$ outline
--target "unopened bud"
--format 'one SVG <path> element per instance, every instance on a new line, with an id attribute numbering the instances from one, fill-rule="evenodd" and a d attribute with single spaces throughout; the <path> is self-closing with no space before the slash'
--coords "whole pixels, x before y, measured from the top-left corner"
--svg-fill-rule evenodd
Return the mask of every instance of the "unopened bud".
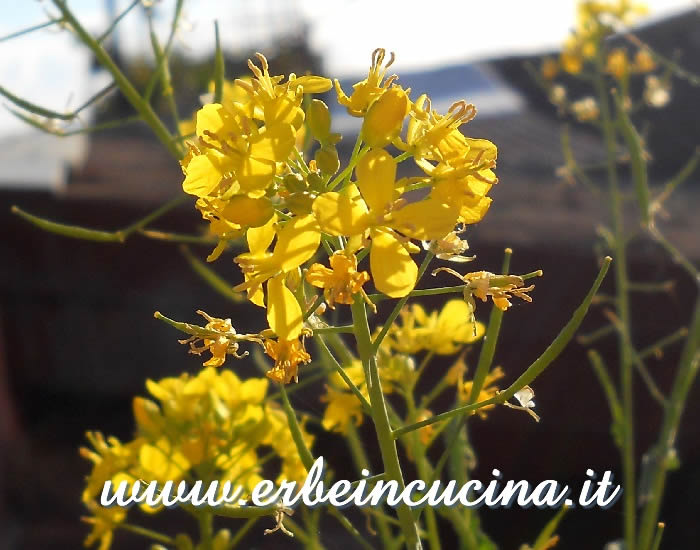
<path id="1" fill-rule="evenodd" d="M 340 169 L 340 163 L 337 150 L 336 150 L 335 146 L 324 146 L 317 150 L 315 154 L 315 159 L 318 169 L 324 174 L 334 174 Z"/>
<path id="2" fill-rule="evenodd" d="M 320 142 L 325 142 L 330 135 L 331 123 L 331 119 L 329 110 L 326 104 L 322 101 L 318 99 L 313 99 L 307 108 L 306 115 L 306 120 L 309 128 L 313 136 Z"/>

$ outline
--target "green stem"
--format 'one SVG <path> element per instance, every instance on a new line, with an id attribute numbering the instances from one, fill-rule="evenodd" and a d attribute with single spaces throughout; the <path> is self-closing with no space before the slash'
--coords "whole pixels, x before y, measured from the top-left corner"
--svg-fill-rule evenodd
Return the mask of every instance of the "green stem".
<path id="1" fill-rule="evenodd" d="M 155 541 L 167 544 L 174 544 L 175 540 L 168 536 L 146 528 L 139 526 L 126 523 L 122 523 L 117 526 L 118 529 L 122 529 Z"/>
<path id="2" fill-rule="evenodd" d="M 197 516 L 199 528 L 200 543 L 198 547 L 202 550 L 213 550 L 213 538 L 214 534 L 213 529 L 213 515 L 208 508 L 199 509 Z"/>
<path id="3" fill-rule="evenodd" d="M 370 377 L 367 381 L 373 418 L 387 479 L 396 481 L 401 492 L 405 487 L 395 442 L 393 437 L 376 362 L 376 357 L 371 338 L 365 305 L 362 296 L 356 295 L 355 300 L 351 307 L 360 357 Z M 410 508 L 402 503 L 397 508 L 397 513 L 405 541 L 406 549 L 411 550 L 418 550 L 422 548 L 417 526 L 414 522 L 413 515 Z"/>
<path id="4" fill-rule="evenodd" d="M 290 402 L 284 385 L 280 385 L 280 391 L 282 398 L 282 402 L 283 408 L 287 417 L 288 423 L 293 440 L 303 464 L 308 472 L 314 464 L 314 459 L 305 441 L 296 417 L 296 414 Z"/>
<path id="5" fill-rule="evenodd" d="M 152 108 L 139 94 L 128 79 L 121 71 L 103 47 L 86 30 L 69 9 L 65 0 L 53 0 L 54 4 L 60 11 L 64 20 L 71 26 L 78 37 L 93 53 L 98 62 L 112 75 L 119 88 L 129 102 L 151 128 L 154 133 L 172 155 L 178 160 L 182 158 L 183 154 L 172 139 L 172 136 Z"/>
<path id="6" fill-rule="evenodd" d="M 616 308 L 618 317 L 623 326 L 631 328 L 631 319 L 629 309 L 627 264 L 625 244 L 623 214 L 617 176 L 616 153 L 617 146 L 615 132 L 604 75 L 604 57 L 600 50 L 596 59 L 598 72 L 595 82 L 601 116 L 602 130 L 606 152 L 606 161 L 610 200 L 610 208 L 613 230 L 613 249 L 615 257 Z M 634 425 L 633 367 L 631 351 L 624 335 L 619 333 L 618 337 L 621 395 L 624 418 L 624 427 L 622 451 L 622 462 L 624 491 L 623 498 L 624 520 L 624 537 L 627 549 L 635 549 L 636 511 L 636 475 Z"/>
<path id="7" fill-rule="evenodd" d="M 638 550 L 647 550 L 651 544 L 657 522 L 668 470 L 669 462 L 667 458 L 669 453 L 673 448 L 688 394 L 700 367 L 700 301 L 700 296 L 696 301 L 693 318 L 681 357 L 677 374 L 675 378 L 659 435 L 655 448 L 652 452 L 659 458 L 655 469 L 652 473 L 649 493 L 650 497 L 643 510 L 640 524 L 639 543 Z"/>
<path id="8" fill-rule="evenodd" d="M 412 434 L 410 444 L 418 475 L 422 480 L 426 480 L 430 478 L 428 470 L 427 459 L 425 455 L 426 450 L 420 439 L 420 434 L 416 432 Z M 428 542 L 430 550 L 440 550 L 441 546 L 435 511 L 431 506 L 424 507 L 425 512 Z M 413 386 L 406 389 L 406 402 L 408 418 L 410 422 L 415 422 L 417 418 L 417 413 L 415 401 L 413 393 Z M 418 519 L 416 514 L 416 521 Z"/>
<path id="9" fill-rule="evenodd" d="M 489 318 L 488 326 L 482 342 L 479 358 L 473 379 L 472 390 L 468 399 L 468 403 L 475 403 L 481 391 L 493 361 L 494 357 L 504 311 L 494 306 L 493 305 Z M 512 250 L 508 247 L 505 252 L 502 268 L 502 274 L 507 276 L 509 269 Z"/>

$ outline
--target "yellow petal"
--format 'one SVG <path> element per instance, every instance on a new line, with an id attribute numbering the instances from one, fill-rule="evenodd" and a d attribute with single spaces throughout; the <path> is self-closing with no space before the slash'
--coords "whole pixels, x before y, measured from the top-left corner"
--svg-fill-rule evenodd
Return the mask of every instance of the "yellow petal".
<path id="1" fill-rule="evenodd" d="M 246 156 L 238 159 L 235 166 L 235 175 L 244 193 L 250 193 L 256 191 L 263 191 L 271 183 L 276 172 L 276 166 L 274 161 L 270 160 L 262 160 Z"/>
<path id="2" fill-rule="evenodd" d="M 448 204 L 435 197 L 430 198 L 415 203 L 411 203 L 392 213 L 392 218 L 388 225 L 411 238 L 425 240 L 440 239 L 453 230 L 459 215 L 459 205 L 454 203 Z"/>
<path id="3" fill-rule="evenodd" d="M 206 154 L 193 156 L 185 168 L 186 177 L 183 183 L 183 190 L 187 193 L 200 197 L 204 197 L 211 194 L 220 183 L 224 173 L 227 169 L 224 157 L 218 153 L 211 151 Z"/>
<path id="4" fill-rule="evenodd" d="M 313 214 L 301 217 L 297 217 L 287 223 L 278 234 L 278 238 L 273 253 L 274 260 L 282 272 L 288 272 L 300 266 L 314 255 L 320 244 L 320 229 Z"/>
<path id="5" fill-rule="evenodd" d="M 304 112 L 299 106 L 300 100 L 285 94 L 264 103 L 264 116 L 266 126 L 272 126 L 283 123 L 290 125 L 297 129 L 303 124 L 304 116 Z"/>
<path id="6" fill-rule="evenodd" d="M 328 192 L 317 197 L 312 206 L 313 212 L 323 232 L 333 235 L 344 235 L 351 236 L 363 233 L 369 225 L 369 219 L 367 206 L 355 184 L 349 184 L 340 192 Z"/>
<path id="7" fill-rule="evenodd" d="M 396 173 L 396 163 L 391 155 L 382 149 L 375 149 L 366 154 L 359 162 L 356 168 L 357 184 L 370 210 L 379 213 L 383 212 L 388 204 L 393 202 L 394 197 Z"/>
<path id="8" fill-rule="evenodd" d="M 204 137 L 204 139 L 211 139 L 206 136 L 205 132 L 215 133 L 219 133 L 226 125 L 224 120 L 226 115 L 226 110 L 221 104 L 213 103 L 204 106 L 196 113 L 196 133 L 198 137 Z"/>
<path id="9" fill-rule="evenodd" d="M 416 283 L 418 268 L 413 260 L 402 244 L 392 232 L 376 229 L 371 232 L 372 240 L 370 255 L 370 265 L 375 287 L 381 292 L 391 297 L 403 297 L 413 289 Z"/>
<path id="10" fill-rule="evenodd" d="M 271 218 L 274 212 L 274 209 L 271 202 L 267 197 L 253 198 L 246 195 L 233 195 L 226 203 L 221 214 L 228 221 L 243 227 L 257 227 L 264 226 Z"/>
<path id="11" fill-rule="evenodd" d="M 485 139 L 467 138 L 465 139 L 469 146 L 469 151 L 466 157 L 466 161 L 473 162 L 478 159 L 478 164 L 483 164 L 492 161 L 496 161 L 497 157 L 497 148 L 495 144 L 488 140 Z"/>
<path id="12" fill-rule="evenodd" d="M 293 82 L 293 86 L 301 86 L 303 90 L 303 93 L 324 93 L 328 91 L 332 88 L 332 83 L 330 79 L 314 75 L 304 75 L 306 76 L 297 77 Z"/>
<path id="13" fill-rule="evenodd" d="M 492 199 L 488 197 L 482 197 L 472 201 L 465 201 L 460 210 L 460 221 L 466 224 L 473 224 L 479 222 L 485 215 L 491 205 Z"/>
<path id="14" fill-rule="evenodd" d="M 373 148 L 384 147 L 397 137 L 402 128 L 404 119 L 410 110 L 410 103 L 406 92 L 398 86 L 394 86 L 385 92 L 372 104 L 364 118 L 362 129 L 362 136 L 364 141 Z"/>
<path id="15" fill-rule="evenodd" d="M 275 230 L 275 224 L 277 220 L 277 216 L 274 214 L 263 226 L 249 229 L 246 233 L 246 237 L 251 255 L 259 255 L 265 252 L 272 242 L 276 233 Z"/>
<path id="16" fill-rule="evenodd" d="M 280 339 L 285 340 L 295 339 L 300 335 L 302 327 L 302 311 L 293 293 L 288 289 L 284 283 L 284 275 L 280 275 L 269 280 L 267 287 L 267 319 L 270 327 Z"/>
<path id="17" fill-rule="evenodd" d="M 263 131 L 250 141 L 249 155 L 257 159 L 278 162 L 284 162 L 289 156 L 295 144 L 295 133 L 291 124 L 283 123 L 265 127 Z"/>

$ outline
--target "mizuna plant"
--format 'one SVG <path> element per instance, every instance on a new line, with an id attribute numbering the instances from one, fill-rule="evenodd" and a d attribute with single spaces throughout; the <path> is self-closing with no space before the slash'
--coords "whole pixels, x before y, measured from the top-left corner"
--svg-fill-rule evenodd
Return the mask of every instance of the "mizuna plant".
<path id="1" fill-rule="evenodd" d="M 464 433 L 465 424 L 500 404 L 526 411 L 536 419 L 531 385 L 575 335 L 604 277 L 611 259 L 606 257 L 590 290 L 556 338 L 531 365 L 493 365 L 501 322 L 513 299 L 529 301 L 539 270 L 519 275 L 509 273 L 509 248 L 500 273 L 465 270 L 467 242 L 460 236 L 468 225 L 480 222 L 492 205 L 488 193 L 496 182 L 497 146 L 488 140 L 468 137 L 461 131 L 476 114 L 475 106 L 459 100 L 445 113 L 435 111 L 426 95 L 415 96 L 388 72 L 395 55 L 375 49 L 367 76 L 349 91 L 322 75 L 273 75 L 262 53 L 249 62 L 250 74 L 226 81 L 218 38 L 211 99 L 188 122 L 178 119 L 169 72 L 169 58 L 183 2 L 178 1 L 171 33 L 164 47 L 151 35 L 157 65 L 145 94 L 139 94 L 96 38 L 89 34 L 64 0 L 52 0 L 56 14 L 52 20 L 83 43 L 113 78 L 113 82 L 183 169 L 182 192 L 147 217 L 111 233 L 45 220 L 14 207 L 13 211 L 40 228 L 72 238 L 123 242 L 136 235 L 168 242 L 214 241 L 207 261 L 233 261 L 240 269 L 236 281 L 224 281 L 192 252 L 185 252 L 192 267 L 225 298 L 218 312 L 197 312 L 204 320 L 174 320 L 157 311 L 155 316 L 183 334 L 184 351 L 203 357 L 203 369 L 196 375 L 184 374 L 145 383 L 150 396 L 133 398 L 136 432 L 129 442 L 89 431 L 90 446 L 80 453 L 94 464 L 82 496 L 93 528 L 85 543 L 109 549 L 116 531 L 128 531 L 152 541 L 154 548 L 221 550 L 239 547 L 246 535 L 263 517 L 285 544 L 284 532 L 308 548 L 324 548 L 322 521 L 337 521 L 361 548 L 441 548 L 444 529 L 451 529 L 463 548 L 493 548 L 473 509 L 464 506 L 359 510 L 367 516 L 367 529 L 354 525 L 346 511 L 332 507 L 300 508 L 293 520 L 284 506 L 183 506 L 199 526 L 198 536 L 160 533 L 134 523 L 138 511 L 99 505 L 104 482 L 180 482 L 233 482 L 250 492 L 268 471 L 266 464 L 279 464 L 273 483 L 304 479 L 315 460 L 314 442 L 333 431 L 344 436 L 353 464 L 340 470 L 358 479 L 371 466 L 357 426 L 372 423 L 381 455 L 381 470 L 365 480 L 369 484 L 392 482 L 404 489 L 408 463 L 428 485 L 443 478 L 446 464 L 458 472 L 460 485 L 468 481 L 470 465 L 458 458 L 474 453 Z M 174 235 L 152 229 L 150 224 L 183 201 L 191 201 L 208 225 L 208 235 Z M 362 126 L 349 158 L 340 160 L 329 107 L 318 95 L 330 93 Z M 79 113 L 55 113 L 0 90 L 16 107 L 16 114 L 34 126 L 65 136 L 56 121 L 73 120 Z M 294 408 L 294 390 L 322 379 L 323 419 Z M 246 299 L 265 311 L 266 323 L 249 327 L 236 311 Z M 169 98 L 171 119 L 162 120 L 150 102 L 158 84 Z M 558 513 L 530 548 L 542 550 L 555 544 Z M 429 312 L 411 299 L 431 295 L 446 295 L 443 307 Z M 436 356 L 454 356 L 453 366 L 443 375 L 427 375 Z M 253 361 L 261 367 L 260 377 L 243 379 L 236 374 L 239 361 Z M 454 286 L 431 286 L 431 276 L 444 271 L 454 277 Z M 476 365 L 470 369 L 462 352 L 467 345 L 480 348 Z M 447 410 L 436 410 L 436 397 L 450 392 L 454 405 Z M 397 177 L 397 166 L 412 161 L 416 177 Z M 343 310 L 351 324 L 333 324 L 329 310 Z M 507 374 L 516 381 L 500 391 L 496 383 Z M 140 505 L 145 513 L 168 513 L 166 508 Z M 377 314 L 377 304 L 390 302 L 387 316 Z M 485 324 L 476 319 L 485 315 L 490 297 L 491 311 Z"/>
<path id="2" fill-rule="evenodd" d="M 530 68 L 561 114 L 593 126 L 600 135 L 606 154 L 604 162 L 608 188 L 598 186 L 588 167 L 580 165 L 570 144 L 568 129 L 564 128 L 562 143 L 566 163 L 561 172 L 568 180 L 581 183 L 606 202 L 601 205 L 609 210 L 609 226 L 600 229 L 604 245 L 614 257 L 615 293 L 606 312 L 610 324 L 580 338 L 582 343 L 591 344 L 610 335 L 616 335 L 618 342 L 617 366 L 618 380 L 614 380 L 600 353 L 591 347 L 587 354 L 609 404 L 614 439 L 620 453 L 623 478 L 624 536 L 618 548 L 649 550 L 659 548 L 664 527 L 660 521 L 660 508 L 667 476 L 678 465 L 675 444 L 687 398 L 700 364 L 700 303 L 696 297 L 688 327 L 677 327 L 660 336 L 657 342 L 638 342 L 635 319 L 629 312 L 632 293 L 667 292 L 674 286 L 670 281 L 662 284 L 631 280 L 628 253 L 631 244 L 647 239 L 657 243 L 697 284 L 700 280 L 698 270 L 662 232 L 659 222 L 666 201 L 673 191 L 693 174 L 700 158 L 697 149 L 687 162 L 663 187 L 655 188 L 649 184 L 648 165 L 650 158 L 643 135 L 633 121 L 642 119 L 645 108 L 662 109 L 671 100 L 672 78 L 677 77 L 698 87 L 700 79 L 644 43 L 624 26 L 646 11 L 645 6 L 624 0 L 605 2 L 583 1 L 579 3 L 576 27 L 558 59 L 546 58 L 538 71 Z M 637 375 L 648 391 L 648 396 L 662 411 L 661 426 L 655 443 L 645 452 L 641 467 L 636 465 L 634 382 Z M 679 341 L 683 346 L 670 390 L 666 395 L 658 387 L 647 365 L 652 356 L 661 356 L 663 349 Z M 566 87 L 556 79 L 561 75 L 575 78 L 590 87 L 591 95 L 569 99 Z M 626 201 L 636 202 L 636 223 L 630 224 L 623 214 Z M 633 192 L 625 193 L 621 186 L 622 163 L 627 166 Z M 653 315 L 647 306 L 640 315 Z"/>

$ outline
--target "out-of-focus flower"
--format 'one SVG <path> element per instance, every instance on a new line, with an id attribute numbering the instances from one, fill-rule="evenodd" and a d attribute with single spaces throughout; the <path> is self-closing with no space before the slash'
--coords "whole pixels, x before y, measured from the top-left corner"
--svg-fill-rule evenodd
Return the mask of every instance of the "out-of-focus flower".
<path id="1" fill-rule="evenodd" d="M 440 311 L 432 311 L 429 316 L 420 305 L 416 304 L 402 310 L 400 315 L 401 325 L 393 324 L 386 336 L 387 345 L 392 349 L 407 354 L 414 354 L 424 350 L 441 355 L 448 355 L 456 353 L 466 345 L 473 343 L 480 339 L 486 331 L 482 323 L 476 323 L 476 327 L 472 324 L 469 306 L 463 300 L 455 299 L 447 302 Z"/>
<path id="2" fill-rule="evenodd" d="M 657 108 L 661 108 L 667 105 L 670 100 L 671 94 L 670 95 L 671 89 L 670 82 L 661 79 L 654 75 L 647 75 L 645 79 L 645 87 L 643 95 L 646 103 L 652 107 Z"/>
<path id="3" fill-rule="evenodd" d="M 629 73 L 630 67 L 630 62 L 629 62 L 626 50 L 621 48 L 617 48 L 612 50 L 608 56 L 606 64 L 606 72 L 610 74 L 619 80 L 626 78 Z"/>
<path id="4" fill-rule="evenodd" d="M 554 58 L 548 57 L 543 60 L 540 69 L 542 76 L 545 80 L 550 81 L 554 79 L 557 75 L 559 71 L 559 63 Z"/>
<path id="5" fill-rule="evenodd" d="M 571 103 L 571 108 L 573 113 L 579 121 L 584 122 L 594 121 L 599 117 L 600 113 L 599 107 L 597 102 L 594 98 L 589 96 L 578 100 Z"/>
<path id="6" fill-rule="evenodd" d="M 474 402 L 477 403 L 490 399 L 496 396 L 499 390 L 495 384 L 498 380 L 502 379 L 505 375 L 501 367 L 496 367 L 488 373 L 480 390 L 479 394 Z M 471 394 L 473 386 L 473 380 L 464 382 L 458 389 L 461 400 L 466 402 L 469 398 Z M 475 412 L 481 419 L 486 418 L 489 410 L 493 409 L 496 406 L 492 404 L 486 405 L 476 410 Z"/>
<path id="7" fill-rule="evenodd" d="M 647 73 L 652 71 L 656 68 L 656 64 L 652 56 L 648 50 L 644 48 L 645 49 L 639 49 L 635 55 L 634 64 L 634 68 L 636 72 L 643 73 Z"/>

